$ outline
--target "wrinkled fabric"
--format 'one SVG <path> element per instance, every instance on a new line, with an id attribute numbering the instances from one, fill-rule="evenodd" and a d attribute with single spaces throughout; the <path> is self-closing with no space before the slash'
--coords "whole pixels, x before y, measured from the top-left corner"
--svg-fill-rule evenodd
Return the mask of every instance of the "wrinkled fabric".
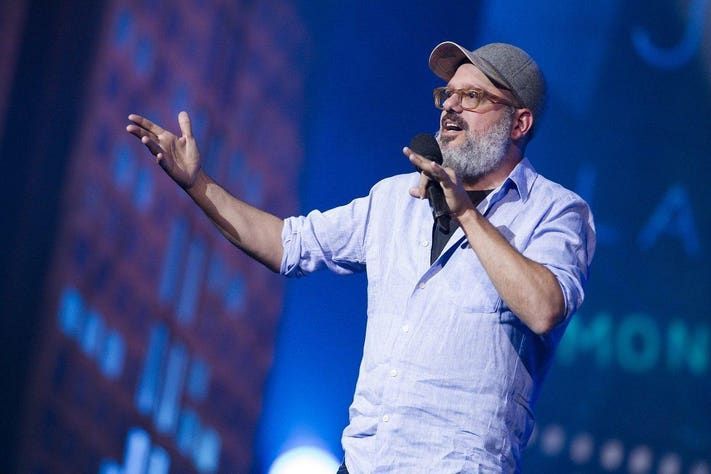
<path id="1" fill-rule="evenodd" d="M 282 235 L 284 250 L 281 274 L 299 277 L 324 267 L 339 274 L 367 271 L 368 282 L 368 315 L 363 355 L 350 415 L 342 440 L 346 463 L 350 473 L 445 473 L 520 472 L 520 457 L 534 427 L 533 404 L 558 342 L 569 319 L 583 301 L 583 288 L 595 247 L 595 232 L 590 208 L 579 196 L 537 174 L 528 161 L 523 159 L 504 182 L 477 207 L 514 247 L 527 257 L 546 266 L 556 276 L 565 299 L 565 321 L 544 336 L 535 335 L 503 302 L 460 228 L 454 234 L 437 260 L 429 265 L 433 221 L 427 200 L 412 199 L 407 190 L 418 183 L 418 173 L 390 177 L 376 184 L 366 196 L 334 209 L 286 219 Z"/>

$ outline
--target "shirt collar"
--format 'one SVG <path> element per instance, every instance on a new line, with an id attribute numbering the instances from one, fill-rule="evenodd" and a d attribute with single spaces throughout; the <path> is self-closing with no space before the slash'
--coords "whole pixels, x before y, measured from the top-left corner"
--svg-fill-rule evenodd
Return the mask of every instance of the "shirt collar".
<path id="1" fill-rule="evenodd" d="M 521 198 L 524 204 L 527 200 L 530 192 L 537 175 L 536 171 L 528 159 L 524 157 L 516 166 L 512 171 L 506 181 L 512 182 L 518 191 Z"/>
<path id="2" fill-rule="evenodd" d="M 509 189 L 513 189 L 517 191 L 522 203 L 526 203 L 532 187 L 537 175 L 537 173 L 530 162 L 527 158 L 523 158 L 514 168 L 503 182 L 496 188 L 489 195 L 481 205 L 486 210 L 507 193 Z"/>

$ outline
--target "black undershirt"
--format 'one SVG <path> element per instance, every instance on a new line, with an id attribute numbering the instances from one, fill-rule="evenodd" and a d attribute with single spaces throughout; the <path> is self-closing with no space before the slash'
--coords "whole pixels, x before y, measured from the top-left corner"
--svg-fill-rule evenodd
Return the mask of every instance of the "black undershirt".
<path id="1" fill-rule="evenodd" d="M 455 231 L 456 231 L 459 226 L 455 219 L 450 222 L 450 223 L 448 232 L 444 232 L 436 223 L 433 224 L 431 254 L 430 261 L 431 265 L 438 257 Z M 492 190 L 479 190 L 475 191 L 466 191 L 474 207 L 477 207 L 481 201 L 483 201 Z"/>

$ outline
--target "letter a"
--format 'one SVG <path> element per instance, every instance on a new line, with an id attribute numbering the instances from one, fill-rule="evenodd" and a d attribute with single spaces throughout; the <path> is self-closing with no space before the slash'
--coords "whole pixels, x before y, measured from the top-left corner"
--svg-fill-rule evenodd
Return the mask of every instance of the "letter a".
<path id="1" fill-rule="evenodd" d="M 641 250 L 649 250 L 657 241 L 661 234 L 665 233 L 680 239 L 688 256 L 692 257 L 700 255 L 701 249 L 699 239 L 688 194 L 682 186 L 677 184 L 669 189 L 640 233 L 637 240 Z"/>

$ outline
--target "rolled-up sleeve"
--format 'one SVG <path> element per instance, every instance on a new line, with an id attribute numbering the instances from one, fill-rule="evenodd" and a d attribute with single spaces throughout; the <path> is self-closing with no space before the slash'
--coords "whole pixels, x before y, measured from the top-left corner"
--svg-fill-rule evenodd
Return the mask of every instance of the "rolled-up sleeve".
<path id="1" fill-rule="evenodd" d="M 579 308 L 584 298 L 584 286 L 589 274 L 589 268 L 595 249 L 596 241 L 594 224 L 591 211 L 587 204 L 577 196 L 573 195 L 565 199 L 554 202 L 534 232 L 523 254 L 532 260 L 544 265 L 554 274 L 560 285 L 565 300 L 565 317 L 567 318 Z"/>
<path id="2" fill-rule="evenodd" d="M 304 216 L 285 218 L 282 234 L 283 254 L 280 271 L 281 274 L 292 277 L 299 277 L 320 269 L 325 268 L 339 274 L 348 274 L 365 271 L 364 249 L 367 225 L 371 206 L 371 195 L 356 199 L 346 205 L 323 212 L 315 210 Z"/>

